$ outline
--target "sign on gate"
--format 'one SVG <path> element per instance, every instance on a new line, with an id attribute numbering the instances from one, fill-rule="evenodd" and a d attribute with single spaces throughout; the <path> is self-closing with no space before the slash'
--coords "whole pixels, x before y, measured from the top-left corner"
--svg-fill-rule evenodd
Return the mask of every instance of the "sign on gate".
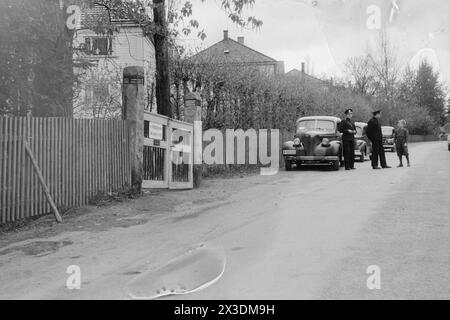
<path id="1" fill-rule="evenodd" d="M 156 123 L 154 123 L 150 122 L 149 127 L 149 137 L 150 139 L 159 140 L 163 140 L 163 125 Z"/>
<path id="2" fill-rule="evenodd" d="M 144 112 L 144 145 L 143 168 L 143 188 L 193 189 L 193 126 L 192 124 L 170 119 L 167 117 L 148 112 Z"/>

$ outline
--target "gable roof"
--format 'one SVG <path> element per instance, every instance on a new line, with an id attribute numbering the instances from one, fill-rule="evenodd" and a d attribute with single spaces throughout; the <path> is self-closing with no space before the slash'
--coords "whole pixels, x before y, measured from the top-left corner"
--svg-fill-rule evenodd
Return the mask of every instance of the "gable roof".
<path id="1" fill-rule="evenodd" d="M 276 64 L 277 60 L 259 52 L 241 43 L 230 38 L 227 38 L 201 51 L 192 57 L 193 60 L 215 63 L 245 64 Z"/>
<path id="2" fill-rule="evenodd" d="M 320 82 L 325 84 L 325 81 L 322 80 L 308 74 L 297 69 L 294 69 L 286 73 L 286 77 L 295 78 L 301 80 L 305 79 L 306 80 L 317 82 Z"/>
<path id="3" fill-rule="evenodd" d="M 110 22 L 117 25 L 126 26 L 139 26 L 139 24 L 132 20 L 128 19 L 122 19 L 113 11 L 108 12 L 106 8 L 102 6 L 97 4 L 91 5 L 85 4 L 81 10 L 81 20 L 80 24 L 81 28 L 85 28 L 90 29 L 95 26 L 100 22 L 108 24 Z"/>

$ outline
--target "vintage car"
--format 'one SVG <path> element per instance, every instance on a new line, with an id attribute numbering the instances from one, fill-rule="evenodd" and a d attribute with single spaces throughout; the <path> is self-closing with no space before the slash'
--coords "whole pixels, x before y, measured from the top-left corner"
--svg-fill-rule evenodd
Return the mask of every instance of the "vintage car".
<path id="1" fill-rule="evenodd" d="M 448 147 L 448 151 L 450 151 L 450 134 L 447 135 Z"/>
<path id="2" fill-rule="evenodd" d="M 355 126 L 357 132 L 355 136 L 355 158 L 359 160 L 360 162 L 364 162 L 366 157 L 370 157 L 370 156 L 372 152 L 371 143 L 367 136 L 365 132 L 367 125 L 367 123 L 359 122 L 355 122 Z"/>
<path id="3" fill-rule="evenodd" d="M 391 151 L 391 152 L 395 152 L 394 133 L 394 127 L 388 126 L 382 126 L 383 144 L 384 149 L 387 149 Z"/>
<path id="4" fill-rule="evenodd" d="M 285 166 L 287 171 L 291 170 L 294 163 L 299 168 L 303 165 L 330 165 L 335 170 L 339 170 L 342 159 L 342 150 L 341 135 L 338 130 L 338 126 L 341 120 L 339 118 L 327 116 L 314 116 L 312 117 L 304 117 L 297 120 L 296 125 L 296 133 L 293 141 L 285 142 L 282 147 L 283 156 L 285 161 Z"/>

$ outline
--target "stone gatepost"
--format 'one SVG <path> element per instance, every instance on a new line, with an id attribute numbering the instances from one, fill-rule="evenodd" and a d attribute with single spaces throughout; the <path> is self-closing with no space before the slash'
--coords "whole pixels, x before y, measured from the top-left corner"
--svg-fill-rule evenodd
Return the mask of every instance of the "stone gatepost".
<path id="1" fill-rule="evenodd" d="M 193 142 L 194 157 L 193 172 L 193 183 L 195 188 L 200 187 L 202 176 L 203 168 L 202 164 L 203 160 L 202 156 L 203 152 L 203 144 L 202 121 L 201 96 L 196 91 L 191 93 L 187 93 L 184 98 L 185 107 L 184 110 L 184 119 L 185 121 L 194 125 Z"/>
<path id="2" fill-rule="evenodd" d="M 145 90 L 144 85 L 144 67 L 134 66 L 124 68 L 123 74 L 122 97 L 122 114 L 123 120 L 126 120 L 128 124 L 129 132 L 131 171 L 131 186 L 134 191 L 140 192 L 142 187 L 143 173 L 143 159 L 144 137 L 144 94 Z"/>

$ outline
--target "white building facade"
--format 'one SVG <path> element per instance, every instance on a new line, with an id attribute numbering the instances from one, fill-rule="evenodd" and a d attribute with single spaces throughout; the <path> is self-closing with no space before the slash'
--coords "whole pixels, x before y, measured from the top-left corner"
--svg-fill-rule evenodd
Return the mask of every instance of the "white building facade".
<path id="1" fill-rule="evenodd" d="M 145 73 L 145 108 L 156 113 L 155 84 L 155 49 L 151 39 L 145 36 L 141 27 L 133 22 L 116 20 L 112 22 L 116 30 L 112 35 L 99 34 L 86 28 L 80 27 L 76 32 L 73 43 L 74 51 L 74 62 L 88 63 L 90 67 L 84 68 L 75 65 L 75 73 L 79 75 L 79 80 L 74 89 L 74 116 L 78 118 L 120 118 L 122 101 L 122 79 L 123 69 L 128 66 L 143 66 Z M 88 15 L 83 12 L 83 16 Z"/>

